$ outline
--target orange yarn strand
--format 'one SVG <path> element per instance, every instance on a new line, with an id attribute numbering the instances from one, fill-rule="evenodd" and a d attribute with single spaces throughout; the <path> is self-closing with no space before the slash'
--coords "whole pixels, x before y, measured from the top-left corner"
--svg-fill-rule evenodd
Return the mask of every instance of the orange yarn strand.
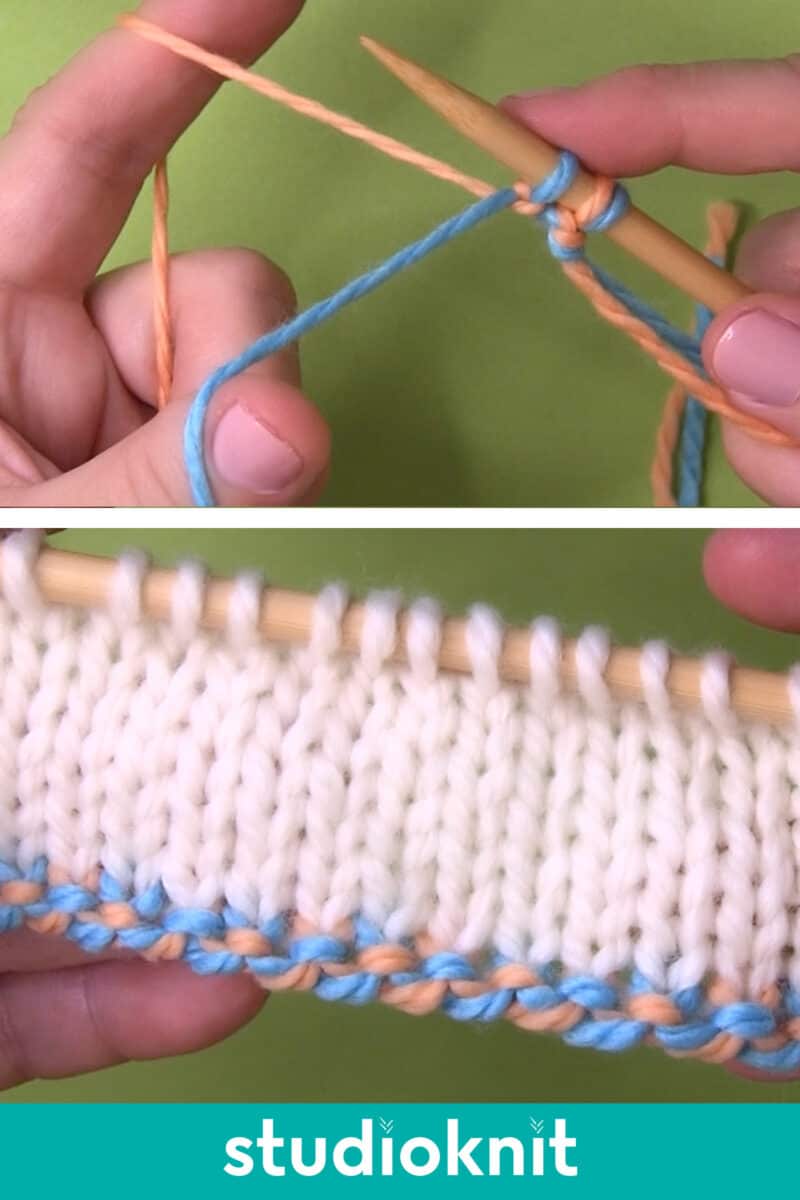
<path id="1" fill-rule="evenodd" d="M 683 385 L 676 383 L 671 389 L 666 400 L 657 433 L 653 460 L 651 465 L 650 478 L 654 507 L 677 507 L 673 481 L 675 456 L 680 435 L 682 417 L 686 406 L 687 393 Z"/>
<path id="2" fill-rule="evenodd" d="M 443 162 L 413 149 L 393 138 L 382 134 L 351 118 L 333 111 L 318 102 L 293 92 L 279 84 L 241 66 L 233 61 L 207 51 L 132 14 L 124 14 L 118 18 L 118 24 L 229 80 L 239 83 L 299 114 L 328 126 L 350 137 L 369 145 L 390 157 L 417 167 L 436 178 L 453 183 L 480 198 L 491 195 L 496 189 L 484 181 L 463 173 Z M 525 204 L 520 204 L 519 209 L 526 212 Z"/>
<path id="3" fill-rule="evenodd" d="M 170 305 L 169 286 L 170 266 L 168 232 L 169 190 L 166 161 L 160 161 L 155 168 L 153 189 L 154 203 L 154 215 L 152 241 L 152 261 L 154 288 L 154 320 L 157 387 L 155 391 L 159 410 L 165 406 L 171 394 L 174 371 L 174 335 Z"/>
<path id="4" fill-rule="evenodd" d="M 686 388 L 710 410 L 736 424 L 751 436 L 778 446 L 797 446 L 794 439 L 765 422 L 736 410 L 723 390 L 695 372 L 678 352 L 673 350 L 642 321 L 635 317 L 601 285 L 585 262 L 563 263 L 563 269 L 573 283 L 590 301 L 600 315 L 607 321 L 624 332 L 642 348 L 663 370 Z"/>
<path id="5" fill-rule="evenodd" d="M 710 205 L 707 212 L 708 230 L 708 240 L 705 251 L 707 255 L 728 260 L 731 244 L 736 233 L 740 215 L 736 205 L 729 202 L 721 201 Z"/>

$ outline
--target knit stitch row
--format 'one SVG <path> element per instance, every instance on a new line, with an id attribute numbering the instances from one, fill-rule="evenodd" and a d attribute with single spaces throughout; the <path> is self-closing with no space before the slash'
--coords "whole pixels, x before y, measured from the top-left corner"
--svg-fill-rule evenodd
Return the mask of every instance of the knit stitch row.
<path id="1" fill-rule="evenodd" d="M 0 548 L 0 923 L 64 933 L 88 950 L 119 944 L 153 957 L 183 957 L 199 971 L 251 970 L 268 987 L 310 987 L 325 997 L 362 1001 L 377 997 L 419 1013 L 438 1007 L 462 1019 L 509 1019 L 526 1028 L 554 1028 L 573 1041 L 617 1050 L 650 1039 L 668 1050 L 717 1060 L 736 1056 L 789 1069 L 798 1065 L 800 970 L 800 741 L 796 721 L 774 726 L 736 716 L 731 703 L 729 660 L 717 652 L 703 660 L 700 710 L 674 709 L 667 686 L 671 655 L 662 643 L 647 643 L 639 654 L 643 703 L 615 699 L 604 681 L 611 643 L 602 629 L 587 629 L 576 642 L 576 691 L 561 685 L 562 639 L 555 622 L 541 617 L 530 626 L 530 685 L 504 683 L 499 670 L 505 631 L 498 614 L 482 605 L 471 610 L 466 632 L 472 673 L 454 676 L 437 668 L 443 619 L 431 600 L 414 602 L 402 622 L 407 664 L 396 662 L 400 600 L 393 592 L 369 596 L 357 653 L 341 649 L 348 594 L 336 585 L 318 593 L 309 645 L 276 645 L 260 636 L 261 584 L 249 575 L 236 581 L 223 631 L 204 630 L 205 575 L 196 563 L 181 567 L 171 593 L 171 619 L 155 622 L 141 612 L 148 565 L 136 554 L 119 559 L 105 608 L 47 604 L 37 586 L 35 539 L 16 534 Z M 800 712 L 800 679 L 790 678 L 791 701 Z"/>

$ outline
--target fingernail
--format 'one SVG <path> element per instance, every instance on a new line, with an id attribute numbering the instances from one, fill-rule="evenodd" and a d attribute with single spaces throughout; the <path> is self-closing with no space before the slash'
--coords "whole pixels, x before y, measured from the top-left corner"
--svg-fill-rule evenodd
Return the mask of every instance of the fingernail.
<path id="1" fill-rule="evenodd" d="M 713 355 L 713 369 L 718 381 L 730 391 L 734 400 L 784 408 L 792 406 L 800 400 L 800 326 L 765 310 L 753 310 L 744 313 L 734 320 L 719 340 Z"/>
<path id="2" fill-rule="evenodd" d="M 289 486 L 302 472 L 303 462 L 295 449 L 266 424 L 242 406 L 235 405 L 228 409 L 220 421 L 214 436 L 212 451 L 214 465 L 221 478 L 231 486 L 259 495 L 277 494 Z"/>

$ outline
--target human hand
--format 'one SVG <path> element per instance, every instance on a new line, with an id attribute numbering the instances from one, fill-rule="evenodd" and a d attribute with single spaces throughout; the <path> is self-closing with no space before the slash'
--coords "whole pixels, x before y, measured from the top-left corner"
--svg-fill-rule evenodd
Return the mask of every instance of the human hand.
<path id="1" fill-rule="evenodd" d="M 116 29 L 101 36 L 27 102 L 0 146 L 0 506 L 180 505 L 192 502 L 182 458 L 183 423 L 196 390 L 210 371 L 291 314 L 295 303 L 290 283 L 277 268 L 256 253 L 242 250 L 206 251 L 175 257 L 170 286 L 177 347 L 172 400 L 154 417 L 156 384 L 150 265 L 142 264 L 94 280 L 147 175 L 217 90 L 219 78 L 132 33 Z M 289 348 L 220 389 L 207 420 L 206 457 L 216 500 L 225 505 L 295 504 L 312 502 L 325 482 L 330 438 L 324 421 L 301 392 L 297 352 Z M 225 56 L 251 62 L 277 39 L 301 9 L 303 0 L 144 0 L 139 15 Z"/>
<path id="2" fill-rule="evenodd" d="M 0 937 L 0 1090 L 37 1078 L 55 1078 L 81 1074 L 128 1061 L 172 1056 L 202 1049 L 227 1036 L 256 1015 L 267 995 L 248 974 L 208 977 L 196 975 L 183 963 L 148 964 L 132 955 L 87 955 L 65 940 L 17 929 Z"/>
<path id="3" fill-rule="evenodd" d="M 627 69 L 577 88 L 547 90 L 507 98 L 501 103 L 507 112 L 557 145 L 571 148 L 590 169 L 613 177 L 642 175 L 671 164 L 698 170 L 737 174 L 800 169 L 797 117 L 800 110 L 800 54 L 779 61 L 706 63 L 681 66 L 643 66 Z M 704 341 L 704 359 L 710 375 L 729 392 L 734 403 L 744 412 L 761 418 L 800 441 L 800 209 L 771 216 L 744 237 L 737 262 L 736 272 L 756 293 L 718 315 Z M 727 421 L 724 425 L 724 444 L 731 464 L 751 488 L 775 505 L 800 506 L 800 450 L 760 442 Z"/>

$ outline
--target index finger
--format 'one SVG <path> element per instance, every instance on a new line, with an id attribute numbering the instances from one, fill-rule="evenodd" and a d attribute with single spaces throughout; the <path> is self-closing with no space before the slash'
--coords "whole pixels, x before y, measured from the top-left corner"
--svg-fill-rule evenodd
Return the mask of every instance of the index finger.
<path id="1" fill-rule="evenodd" d="M 198 115 L 220 85 L 221 79 L 163 48 L 122 29 L 112 29 L 81 51 L 59 74 L 30 98 L 0 146 L 0 277 L 31 287 L 45 286 L 80 292 L 90 283 L 117 236 L 149 171 Z M 222 55 L 250 64 L 293 22 L 304 0 L 172 0 L 144 0 L 138 15 Z"/>
<path id="2" fill-rule="evenodd" d="M 712 172 L 739 174 L 800 169 L 800 142 L 797 131 L 800 108 L 800 54 L 778 60 L 711 62 L 682 65 L 653 65 L 628 68 L 575 88 L 554 89 L 507 97 L 500 103 L 507 112 L 558 146 L 572 150 L 591 170 L 613 176 L 637 176 L 671 165 Z"/>

